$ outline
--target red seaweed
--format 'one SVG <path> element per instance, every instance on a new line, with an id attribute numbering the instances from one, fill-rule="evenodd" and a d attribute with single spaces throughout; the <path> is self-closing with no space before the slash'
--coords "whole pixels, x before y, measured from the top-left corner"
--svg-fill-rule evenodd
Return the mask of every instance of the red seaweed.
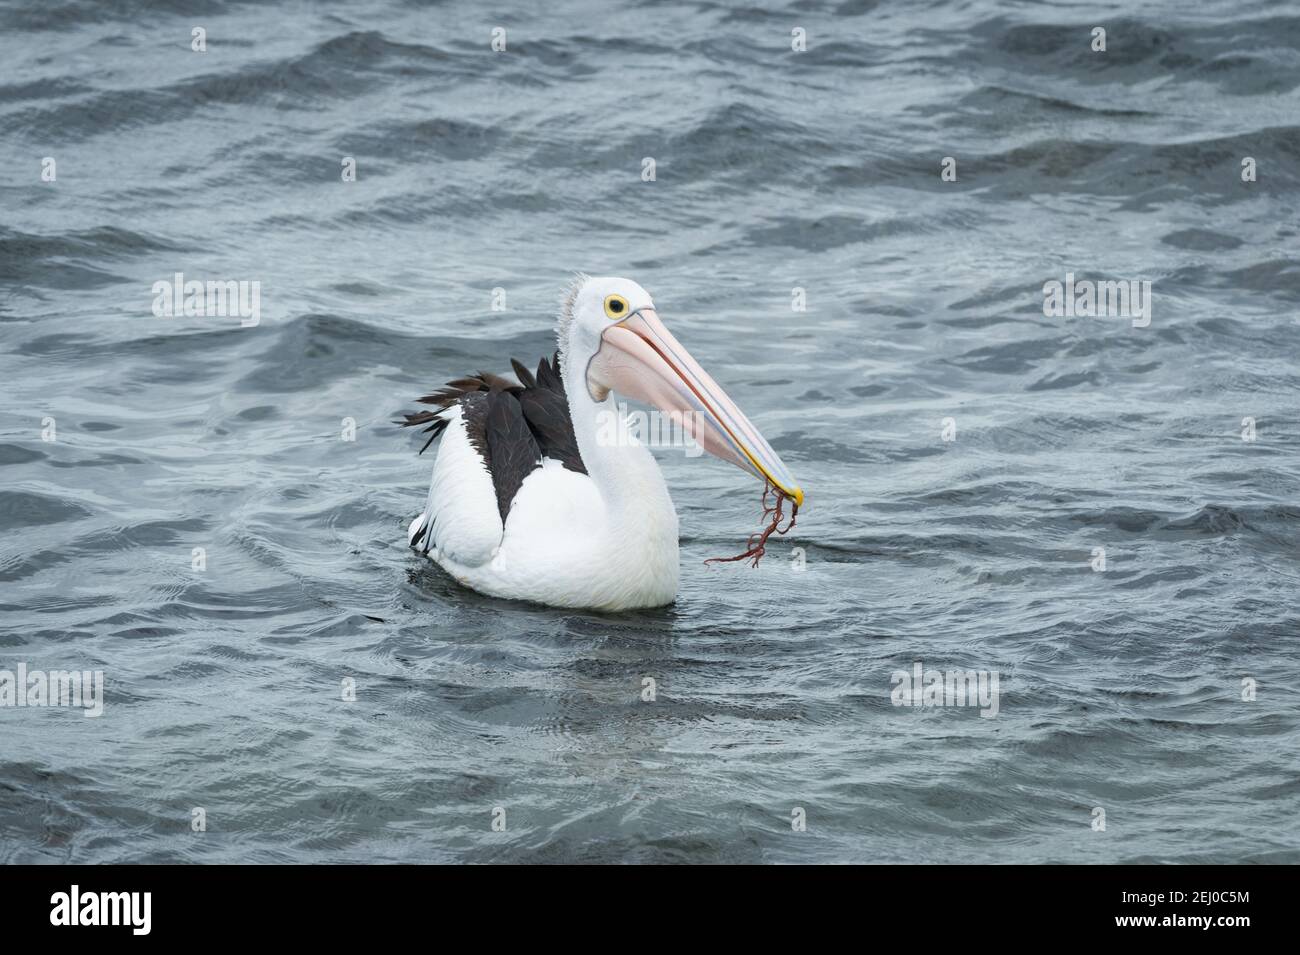
<path id="1" fill-rule="evenodd" d="M 789 522 L 784 529 L 779 526 L 784 517 L 783 506 L 788 497 L 780 488 L 773 488 L 770 482 L 765 482 L 762 499 L 763 511 L 763 519 L 770 521 L 764 530 L 749 537 L 746 552 L 730 557 L 707 558 L 703 563 L 732 562 L 752 558 L 752 567 L 757 567 L 761 558 L 765 553 L 765 545 L 772 532 L 783 535 L 794 527 L 798 511 L 798 504 L 793 502 Z M 769 493 L 775 489 L 776 499 L 774 504 L 769 505 L 768 499 Z"/>

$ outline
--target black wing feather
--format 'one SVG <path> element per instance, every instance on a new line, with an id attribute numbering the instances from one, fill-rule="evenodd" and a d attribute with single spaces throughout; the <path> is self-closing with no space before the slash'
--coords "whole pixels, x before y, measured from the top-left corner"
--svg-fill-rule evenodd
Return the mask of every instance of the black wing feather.
<path id="1" fill-rule="evenodd" d="M 420 453 L 427 449 L 443 432 L 448 424 L 440 413 L 458 403 L 470 442 L 492 476 L 503 523 L 516 493 L 529 473 L 538 467 L 543 456 L 558 460 L 566 469 L 587 474 L 579 451 L 561 374 L 558 351 L 551 360 L 541 359 L 535 376 L 516 360 L 510 360 L 519 383 L 487 372 L 455 379 L 433 393 L 417 399 L 418 403 L 435 406 L 437 410 L 424 410 L 407 414 L 399 423 L 405 426 L 427 425 L 423 432 L 429 436 Z"/>
<path id="2" fill-rule="evenodd" d="M 565 468 L 578 473 L 587 474 L 576 440 L 567 402 L 563 395 L 544 388 L 526 389 L 518 398 L 525 419 L 544 455 L 559 461 Z"/>
<path id="3" fill-rule="evenodd" d="M 527 476 L 541 465 L 541 451 L 524 418 L 518 397 L 507 391 L 493 390 L 488 396 L 485 430 L 487 447 L 490 457 L 490 470 L 496 494 L 500 516 L 504 524 L 515 496 Z"/>
<path id="4" fill-rule="evenodd" d="M 516 359 L 512 358 L 511 363 L 513 369 L 517 377 L 525 390 L 536 388 L 537 384 L 536 380 L 532 374 L 523 364 Z"/>
<path id="5" fill-rule="evenodd" d="M 462 418 L 465 423 L 468 438 L 472 446 L 481 457 L 486 468 L 491 472 L 492 468 L 492 459 L 486 433 L 490 404 L 488 392 L 475 392 L 464 396 L 460 402 Z"/>
<path id="6" fill-rule="evenodd" d="M 536 378 L 539 386 L 562 395 L 566 394 L 563 381 L 559 373 L 558 358 L 558 352 L 554 364 L 549 364 L 544 356 L 539 362 Z"/>

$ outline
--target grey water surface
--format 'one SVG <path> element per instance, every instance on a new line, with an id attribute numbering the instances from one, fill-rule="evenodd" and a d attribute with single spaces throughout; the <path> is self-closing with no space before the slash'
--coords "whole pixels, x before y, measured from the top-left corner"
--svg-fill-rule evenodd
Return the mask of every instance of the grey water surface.
<path id="1" fill-rule="evenodd" d="M 103 670 L 105 711 L 0 706 L 0 862 L 1300 862 L 1299 562 L 1300 528 L 1300 6 L 1284 3 L 583 2 L 525 3 L 0 2 L 0 668 Z M 461 588 L 404 546 L 404 527 L 421 509 L 433 455 L 393 420 L 444 380 L 550 354 L 557 298 L 575 270 L 635 278 L 653 294 L 666 323 L 763 431 L 808 491 L 807 505 L 757 569 L 702 560 L 738 552 L 760 523 L 759 486 L 737 468 L 669 449 L 658 452 L 682 522 L 682 586 L 674 607 L 619 615 L 552 610 L 482 597 Z M 894 706 L 893 674 L 915 665 L 998 675 L 999 708 Z M 1043 286 L 1080 279 L 1152 282 L 1150 319 L 1045 316 Z M 185 278 L 260 282 L 259 318 L 155 315 L 153 284 Z"/>

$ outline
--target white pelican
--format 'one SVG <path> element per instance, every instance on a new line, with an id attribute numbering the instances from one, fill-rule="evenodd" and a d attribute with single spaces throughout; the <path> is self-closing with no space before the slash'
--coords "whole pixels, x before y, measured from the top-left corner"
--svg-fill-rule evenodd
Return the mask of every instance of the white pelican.
<path id="1" fill-rule="evenodd" d="M 457 380 L 419 401 L 440 409 L 406 416 L 406 425 L 428 424 L 429 444 L 441 436 L 425 510 L 410 524 L 407 540 L 464 585 L 485 594 L 563 607 L 617 610 L 660 606 L 674 602 L 679 582 L 678 519 L 661 471 L 647 448 L 630 435 L 628 421 L 613 407 L 611 392 L 648 403 L 693 427 L 691 435 L 705 450 L 754 474 L 799 507 L 804 494 L 787 468 L 749 420 L 661 323 L 649 293 L 628 278 L 579 276 L 563 298 L 557 326 L 558 353 L 551 363 L 542 358 L 535 376 L 513 361 L 518 383 L 486 373 Z"/>

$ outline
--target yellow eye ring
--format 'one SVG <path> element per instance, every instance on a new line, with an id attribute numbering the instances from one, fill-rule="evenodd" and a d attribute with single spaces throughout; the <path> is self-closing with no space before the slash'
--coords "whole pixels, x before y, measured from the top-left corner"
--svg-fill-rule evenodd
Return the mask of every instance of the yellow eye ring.
<path id="1" fill-rule="evenodd" d="M 608 318 L 615 320 L 621 320 L 627 317 L 629 313 L 629 304 L 625 298 L 616 294 L 610 294 L 604 300 L 604 311 Z"/>

